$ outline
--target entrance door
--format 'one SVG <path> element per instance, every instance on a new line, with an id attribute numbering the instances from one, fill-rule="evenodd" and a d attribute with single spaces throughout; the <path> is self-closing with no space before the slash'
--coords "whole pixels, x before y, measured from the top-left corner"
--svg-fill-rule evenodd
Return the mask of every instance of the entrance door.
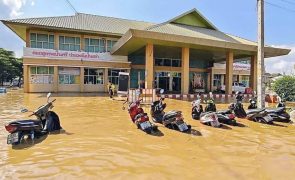
<path id="1" fill-rule="evenodd" d="M 175 92 L 180 92 L 181 90 L 181 77 L 169 77 L 172 78 L 172 91 Z"/>
<path id="2" fill-rule="evenodd" d="M 158 82 L 159 86 L 158 84 L 158 88 L 166 90 L 165 91 L 165 92 L 169 91 L 169 77 L 159 77 L 158 80 L 159 78 Z"/>

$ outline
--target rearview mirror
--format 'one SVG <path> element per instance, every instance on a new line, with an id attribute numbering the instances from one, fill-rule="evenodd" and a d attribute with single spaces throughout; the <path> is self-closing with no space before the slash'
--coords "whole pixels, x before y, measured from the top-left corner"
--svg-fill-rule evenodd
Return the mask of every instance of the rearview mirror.
<path id="1" fill-rule="evenodd" d="M 160 92 L 160 94 L 163 94 L 164 93 L 164 89 L 161 89 Z"/>
<path id="2" fill-rule="evenodd" d="M 51 97 L 51 93 L 48 93 L 47 95 L 47 99 L 49 99 Z"/>
<path id="3" fill-rule="evenodd" d="M 24 113 L 28 112 L 28 109 L 24 109 L 26 108 L 22 109 L 21 108 L 21 113 Z"/>

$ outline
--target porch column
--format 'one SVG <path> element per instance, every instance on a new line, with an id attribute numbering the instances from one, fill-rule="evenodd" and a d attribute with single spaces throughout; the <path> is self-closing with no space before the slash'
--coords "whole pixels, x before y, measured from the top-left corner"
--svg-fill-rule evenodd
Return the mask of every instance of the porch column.
<path id="1" fill-rule="evenodd" d="M 250 78 L 250 86 L 253 91 L 257 91 L 257 57 L 258 56 L 254 55 L 252 56 L 251 57 L 251 63 Z"/>
<path id="2" fill-rule="evenodd" d="M 80 92 L 84 92 L 84 67 L 80 67 Z"/>
<path id="3" fill-rule="evenodd" d="M 58 66 L 54 66 L 54 78 L 53 76 L 54 80 L 53 78 L 54 92 L 57 93 L 58 91 L 58 83 L 59 85 L 58 76 Z"/>
<path id="4" fill-rule="evenodd" d="M 145 88 L 148 89 L 153 89 L 154 79 L 154 49 L 153 44 L 149 43 L 146 46 L 145 57 L 146 61 L 145 59 Z"/>
<path id="5" fill-rule="evenodd" d="M 29 69 L 28 65 L 24 65 L 23 68 L 23 82 L 24 92 L 27 93 L 29 92 Z"/>
<path id="6" fill-rule="evenodd" d="M 109 81 L 108 78 L 108 68 L 105 68 L 104 71 L 104 92 L 108 92 L 108 90 L 107 86 Z"/>
<path id="7" fill-rule="evenodd" d="M 225 87 L 226 85 L 225 89 L 225 93 L 228 94 L 232 94 L 232 90 L 233 74 L 233 65 L 234 55 L 232 51 L 228 51 L 230 52 L 227 52 L 226 61 L 226 76 L 225 81 L 226 79 Z"/>
<path id="8" fill-rule="evenodd" d="M 182 75 L 181 80 L 181 93 L 184 94 L 188 94 L 189 92 L 189 48 L 187 47 L 183 47 L 182 50 L 182 72 L 181 77 Z"/>

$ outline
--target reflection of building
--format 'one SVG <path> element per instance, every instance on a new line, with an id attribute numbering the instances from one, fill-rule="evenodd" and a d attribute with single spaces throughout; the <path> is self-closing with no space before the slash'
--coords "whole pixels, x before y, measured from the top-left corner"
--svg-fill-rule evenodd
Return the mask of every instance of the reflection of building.
<path id="1" fill-rule="evenodd" d="M 251 86 L 250 85 L 250 73 L 251 65 L 248 63 L 234 63 L 233 66 L 233 72 L 232 81 L 234 82 L 238 82 L 242 83 L 247 87 Z M 222 85 L 225 85 L 226 69 L 226 64 L 224 63 L 214 63 L 214 65 L 211 69 L 210 67 L 211 81 L 210 86 L 211 84 L 211 89 L 215 90 L 216 89 Z"/>
<path id="2" fill-rule="evenodd" d="M 210 90 L 216 79 L 223 79 L 214 75 L 224 75 L 225 85 L 231 85 L 233 80 L 235 60 L 249 58 L 251 63 L 250 78 L 245 76 L 245 82 L 250 80 L 250 86 L 256 87 L 257 62 L 256 58 L 257 48 L 256 43 L 234 36 L 226 34 L 220 31 L 195 9 L 194 9 L 161 24 L 93 15 L 78 13 L 72 16 L 51 17 L 8 20 L 1 21 L 26 42 L 23 59 L 24 67 L 24 92 L 63 92 L 99 92 L 106 91 L 106 85 L 109 80 L 117 85 L 119 72 L 124 71 L 130 72 L 130 87 L 135 88 L 139 87 L 152 88 L 158 87 L 170 91 L 186 94 L 190 91 L 201 91 Z M 281 48 L 265 47 L 265 57 L 279 56 L 288 54 L 290 50 Z M 215 62 L 226 62 L 225 71 L 211 68 Z M 231 86 L 227 86 L 226 92 L 231 92 Z M 248 70 L 245 75 L 250 75 Z"/>

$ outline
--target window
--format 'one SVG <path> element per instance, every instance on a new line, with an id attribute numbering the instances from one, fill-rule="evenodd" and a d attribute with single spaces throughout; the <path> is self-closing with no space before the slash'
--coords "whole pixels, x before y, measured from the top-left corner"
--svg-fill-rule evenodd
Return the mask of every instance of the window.
<path id="1" fill-rule="evenodd" d="M 110 51 L 113 46 L 117 41 L 116 41 L 101 39 L 85 38 L 85 51 L 88 52 L 97 52 L 95 53 L 101 52 L 99 53 L 106 52 L 110 52 Z"/>
<path id="2" fill-rule="evenodd" d="M 108 72 L 108 77 L 109 81 L 113 84 L 118 85 L 119 73 L 120 72 L 126 72 L 126 70 L 111 69 L 109 69 Z"/>
<path id="3" fill-rule="evenodd" d="M 107 52 L 110 52 L 112 48 L 117 41 L 109 40 L 107 40 Z"/>
<path id="4" fill-rule="evenodd" d="M 250 77 L 249 75 L 241 75 L 240 78 L 240 82 L 242 82 L 245 86 L 246 87 L 250 86 L 249 85 Z"/>
<path id="5" fill-rule="evenodd" d="M 80 51 L 80 37 L 73 37 L 63 36 L 59 36 L 59 48 L 60 50 L 73 51 Z"/>
<path id="6" fill-rule="evenodd" d="M 214 86 L 221 86 L 221 76 L 223 75 L 219 74 L 214 74 L 213 85 Z"/>
<path id="7" fill-rule="evenodd" d="M 53 79 L 54 69 L 53 67 L 39 66 L 34 66 L 30 67 L 30 84 L 53 84 Z"/>
<path id="8" fill-rule="evenodd" d="M 181 60 L 179 59 L 163 58 L 155 58 L 155 65 L 158 66 L 162 66 L 177 67 L 181 67 Z"/>
<path id="9" fill-rule="evenodd" d="M 51 49 L 54 49 L 54 35 L 46 34 L 40 34 L 34 33 L 30 33 L 30 47 L 33 48 Z"/>
<path id="10" fill-rule="evenodd" d="M 104 69 L 95 69 L 85 68 L 84 71 L 84 84 L 103 84 Z"/>
<path id="11" fill-rule="evenodd" d="M 79 84 L 80 82 L 80 68 L 66 68 L 62 67 L 60 68 L 59 69 L 59 84 Z"/>

